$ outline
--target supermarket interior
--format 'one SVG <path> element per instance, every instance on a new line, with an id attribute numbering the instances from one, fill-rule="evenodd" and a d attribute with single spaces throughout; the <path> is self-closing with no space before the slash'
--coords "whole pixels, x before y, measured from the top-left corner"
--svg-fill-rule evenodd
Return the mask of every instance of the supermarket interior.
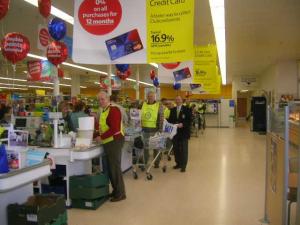
<path id="1" fill-rule="evenodd" d="M 164 225 L 190 224 L 225 225 L 300 225 L 300 132 L 300 0 L 67 0 L 0 0 L 0 225 Z"/>

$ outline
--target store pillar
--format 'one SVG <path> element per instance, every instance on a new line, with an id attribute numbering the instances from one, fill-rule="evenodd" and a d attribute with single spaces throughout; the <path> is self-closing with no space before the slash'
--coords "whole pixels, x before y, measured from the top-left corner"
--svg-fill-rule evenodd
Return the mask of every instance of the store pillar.
<path id="1" fill-rule="evenodd" d="M 71 75 L 72 80 L 71 81 L 71 95 L 72 97 L 80 95 L 80 75 Z"/>

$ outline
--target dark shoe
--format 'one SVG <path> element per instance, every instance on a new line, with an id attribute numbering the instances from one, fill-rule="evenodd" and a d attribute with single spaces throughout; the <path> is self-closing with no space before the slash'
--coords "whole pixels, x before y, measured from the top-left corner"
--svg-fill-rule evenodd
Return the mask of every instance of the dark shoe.
<path id="1" fill-rule="evenodd" d="M 154 168 L 159 168 L 159 165 L 154 165 Z"/>
<path id="2" fill-rule="evenodd" d="M 180 172 L 186 172 L 186 169 L 185 168 L 181 168 Z"/>
<path id="3" fill-rule="evenodd" d="M 109 200 L 112 202 L 117 202 L 123 200 L 127 199 L 126 198 L 126 195 L 122 195 L 118 197 L 113 197 Z"/>
<path id="4" fill-rule="evenodd" d="M 112 192 L 107 196 L 112 197 L 115 195 L 114 192 Z"/>
<path id="5" fill-rule="evenodd" d="M 179 169 L 181 167 L 179 165 L 175 165 L 174 167 L 173 165 L 173 169 Z"/>

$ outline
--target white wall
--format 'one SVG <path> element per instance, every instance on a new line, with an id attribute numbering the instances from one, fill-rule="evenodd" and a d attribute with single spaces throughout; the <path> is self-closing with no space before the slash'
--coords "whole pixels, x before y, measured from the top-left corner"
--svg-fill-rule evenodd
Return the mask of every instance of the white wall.
<path id="1" fill-rule="evenodd" d="M 277 67 L 277 85 L 276 90 L 278 95 L 281 96 L 281 94 L 290 94 L 294 96 L 295 97 L 297 97 L 297 89 L 298 71 L 297 62 L 295 61 L 289 61 L 291 62 L 287 62 L 279 63 Z"/>
<path id="2" fill-rule="evenodd" d="M 277 73 L 276 72 L 276 65 L 273 65 L 270 67 L 264 72 L 259 76 L 261 76 L 260 81 L 260 85 L 259 89 L 267 91 L 274 91 L 276 88 Z"/>
<path id="3" fill-rule="evenodd" d="M 289 94 L 295 96 L 293 97 L 297 97 L 298 91 L 297 82 L 298 78 L 298 65 L 297 61 L 287 61 L 285 62 L 281 62 L 271 66 L 263 73 L 262 73 L 260 81 L 260 87 L 259 89 L 269 92 L 270 91 L 274 94 L 275 102 L 278 102 L 282 94 Z"/>

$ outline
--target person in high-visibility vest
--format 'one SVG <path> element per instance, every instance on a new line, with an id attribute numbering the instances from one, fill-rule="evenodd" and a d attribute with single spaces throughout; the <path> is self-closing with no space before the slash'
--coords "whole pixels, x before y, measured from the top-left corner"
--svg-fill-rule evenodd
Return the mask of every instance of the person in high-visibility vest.
<path id="1" fill-rule="evenodd" d="M 147 164 L 149 157 L 149 139 L 150 137 L 155 135 L 155 133 L 162 129 L 164 116 L 163 109 L 162 105 L 158 102 L 155 99 L 155 92 L 151 91 L 149 91 L 147 95 L 147 101 L 143 103 L 141 110 L 141 119 L 144 143 L 145 145 L 144 152 L 145 164 Z M 160 157 L 158 157 L 158 158 L 155 162 L 154 168 L 159 168 Z M 153 157 L 155 158 L 158 153 L 158 150 L 154 149 L 153 152 Z"/>
<path id="2" fill-rule="evenodd" d="M 99 104 L 102 109 L 99 120 L 99 134 L 100 134 L 97 138 L 98 141 L 101 141 L 105 153 L 107 157 L 109 170 L 109 176 L 113 190 L 111 194 L 112 196 L 111 201 L 114 202 L 120 201 L 126 199 L 125 187 L 121 167 L 121 151 L 124 144 L 124 135 L 122 123 L 122 118 L 121 113 L 119 108 L 110 104 L 109 95 L 105 92 L 100 92 L 98 95 Z"/>
<path id="3" fill-rule="evenodd" d="M 168 119 L 170 114 L 170 110 L 173 106 L 171 102 L 167 99 L 166 98 L 162 98 L 161 100 L 161 104 L 162 102 L 164 113 L 163 111 L 164 115 L 164 118 L 167 119 Z"/>

